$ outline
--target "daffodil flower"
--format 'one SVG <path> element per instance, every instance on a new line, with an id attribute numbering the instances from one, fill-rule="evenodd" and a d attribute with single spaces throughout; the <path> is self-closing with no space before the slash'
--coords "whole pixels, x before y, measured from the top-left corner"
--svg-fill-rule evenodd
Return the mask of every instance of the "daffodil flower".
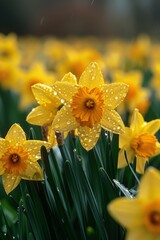
<path id="1" fill-rule="evenodd" d="M 101 128 L 112 132 L 118 134 L 122 133 L 124 130 L 124 125 L 122 120 L 119 114 L 114 110 L 124 99 L 127 93 L 128 85 L 123 83 L 105 84 L 101 71 L 97 63 L 94 62 L 89 64 L 82 74 L 79 80 L 79 84 L 77 84 L 76 77 L 70 73 L 66 74 L 61 82 L 56 82 L 54 85 L 55 90 L 60 98 L 60 99 L 64 101 L 64 106 L 57 113 L 55 117 L 52 125 L 54 130 L 58 130 L 62 132 L 78 129 L 78 135 L 80 139 L 82 146 L 87 150 L 92 149 L 95 145 L 99 138 Z"/>
<path id="2" fill-rule="evenodd" d="M 45 146 L 48 150 L 50 148 L 50 144 L 44 141 L 36 140 L 26 140 L 25 132 L 23 130 L 18 124 L 13 124 L 9 130 L 5 138 L 0 138 L 0 175 L 2 175 L 2 182 L 5 190 L 8 195 L 11 191 L 15 189 L 22 179 L 29 180 L 43 180 L 43 174 L 41 168 L 37 162 L 40 158 L 40 150 L 41 146 Z"/>
<path id="3" fill-rule="evenodd" d="M 47 141 L 51 143 L 53 147 L 56 144 L 55 133 L 52 129 L 52 123 L 57 113 L 57 112 L 62 105 L 59 98 L 55 95 L 54 96 L 54 92 L 53 88 L 44 84 L 39 84 L 41 83 L 37 84 L 34 84 L 32 87 L 32 91 L 36 100 L 39 104 L 40 105 L 36 107 L 32 109 L 32 110 L 28 115 L 26 119 L 29 123 L 47 128 L 47 132 L 46 137 L 47 135 Z"/>
<path id="4" fill-rule="evenodd" d="M 144 121 L 144 120 L 143 116 L 139 113 L 138 109 L 135 109 L 132 117 L 130 127 L 125 127 L 125 133 L 121 134 L 119 137 L 119 147 L 120 149 L 118 159 L 118 168 L 121 168 L 126 166 L 127 164 L 124 153 L 125 150 L 126 152 L 129 163 L 133 163 L 134 159 L 135 156 L 136 158 L 136 171 L 141 174 L 145 173 L 144 172 L 144 168 L 147 160 L 154 156 L 158 155 L 160 152 L 160 143 L 159 143 L 157 138 L 156 138 L 155 134 L 160 128 L 160 120 L 158 119 L 153 120 L 149 122 Z"/>
<path id="5" fill-rule="evenodd" d="M 126 240 L 160 240 L 160 173 L 157 169 L 150 167 L 145 173 L 141 179 L 137 195 L 135 198 L 131 198 L 129 199 L 124 197 L 118 198 L 110 202 L 107 207 L 108 211 L 113 218 L 120 224 L 126 228 L 127 230 Z"/>

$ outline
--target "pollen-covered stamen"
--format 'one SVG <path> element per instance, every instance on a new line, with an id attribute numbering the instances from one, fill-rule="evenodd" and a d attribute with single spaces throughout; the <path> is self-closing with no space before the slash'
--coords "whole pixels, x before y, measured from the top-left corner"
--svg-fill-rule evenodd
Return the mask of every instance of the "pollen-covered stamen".
<path id="1" fill-rule="evenodd" d="M 149 158 L 153 156 L 154 156 L 154 155 L 156 151 L 156 144 L 157 140 L 156 137 L 150 134 L 146 133 L 143 133 L 139 135 L 134 137 L 131 142 L 130 147 L 134 150 L 136 155 L 140 157 Z"/>
<path id="2" fill-rule="evenodd" d="M 151 231 L 156 233 L 160 233 L 160 199 L 156 200 L 148 204 L 147 203 L 144 209 L 144 223 L 147 228 Z"/>
<path id="3" fill-rule="evenodd" d="M 81 126 L 86 126 L 91 128 L 97 123 L 101 120 L 105 103 L 104 102 L 104 95 L 102 91 L 97 87 L 90 89 L 86 87 L 80 87 L 77 92 L 73 95 L 72 100 L 71 106 L 72 110 L 72 114 L 73 116 L 80 125 Z"/>
<path id="4" fill-rule="evenodd" d="M 20 159 L 20 156 L 18 154 L 14 153 L 10 155 L 10 160 L 14 165 L 14 163 L 18 163 Z"/>
<path id="5" fill-rule="evenodd" d="M 85 107 L 89 109 L 93 109 L 95 107 L 95 103 L 93 99 L 87 99 L 85 103 Z"/>

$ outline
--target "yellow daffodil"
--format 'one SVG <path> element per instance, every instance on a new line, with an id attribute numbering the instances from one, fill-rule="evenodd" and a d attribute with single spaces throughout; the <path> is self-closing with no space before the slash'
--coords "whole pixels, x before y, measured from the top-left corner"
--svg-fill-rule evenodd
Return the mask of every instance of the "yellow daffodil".
<path id="1" fill-rule="evenodd" d="M 149 122 L 145 122 L 142 115 L 139 113 L 138 109 L 135 109 L 135 110 L 132 117 L 130 127 L 125 127 L 125 133 L 121 134 L 119 137 L 119 147 L 120 149 L 118 159 L 118 168 L 126 167 L 127 163 L 127 162 L 125 158 L 124 151 L 126 151 L 127 157 L 129 162 L 133 164 L 134 158 L 135 156 L 136 158 L 136 171 L 141 174 L 145 173 L 144 172 L 144 168 L 147 160 L 156 155 L 160 153 L 160 145 L 157 138 L 156 138 L 155 134 L 160 128 L 160 120 L 158 119 L 153 120 Z"/>
<path id="2" fill-rule="evenodd" d="M 119 114 L 114 110 L 123 100 L 127 94 L 128 86 L 122 83 L 108 84 L 104 84 L 104 80 L 100 69 L 97 63 L 93 62 L 94 63 L 90 63 L 82 74 L 79 80 L 79 84 L 77 84 L 76 77 L 72 74 L 66 74 L 61 82 L 56 82 L 54 85 L 55 90 L 60 98 L 64 100 L 64 106 L 57 113 L 53 122 L 53 129 L 61 132 L 73 130 L 77 128 L 79 137 L 82 145 L 86 150 L 92 149 L 95 145 L 99 138 L 101 127 L 105 129 L 113 132 L 118 134 L 123 132 L 124 128 L 123 122 Z"/>
<path id="3" fill-rule="evenodd" d="M 141 179 L 138 191 L 137 196 L 134 198 L 129 199 L 124 197 L 113 200 L 107 207 L 110 214 L 118 223 L 122 225 L 127 229 L 126 240 L 160 240 L 160 173 L 157 169 L 149 168 Z"/>
<path id="4" fill-rule="evenodd" d="M 20 77 L 22 78 L 19 84 L 19 86 L 17 86 L 17 90 L 18 88 L 21 95 L 20 104 L 20 106 L 22 109 L 27 107 L 35 103 L 35 99 L 32 92 L 31 87 L 33 85 L 37 83 L 43 83 L 41 84 L 52 85 L 55 80 L 55 76 L 46 70 L 43 64 L 41 63 L 35 62 L 37 63 L 33 63 L 28 70 L 24 71 L 22 76 Z"/>
<path id="5" fill-rule="evenodd" d="M 46 129 L 47 133 L 45 133 L 46 136 L 48 141 L 54 146 L 56 143 L 54 131 L 52 129 L 52 123 L 58 111 L 62 105 L 62 104 L 59 98 L 55 95 L 54 96 L 54 91 L 52 87 L 42 84 L 36 84 L 32 86 L 32 91 L 35 98 L 39 105 L 39 106 L 36 107 L 32 109 L 32 110 L 28 115 L 26 120 L 30 123 L 36 125 L 41 126 Z"/>
<path id="6" fill-rule="evenodd" d="M 36 140 L 26 140 L 25 132 L 23 130 L 18 124 L 13 124 L 7 133 L 5 138 L 0 138 L 0 175 L 2 175 L 2 182 L 5 190 L 7 194 L 16 188 L 19 183 L 20 183 L 21 179 L 30 180 L 43 180 L 43 174 L 41 168 L 37 162 L 40 158 L 40 150 L 41 146 L 45 146 L 48 150 L 50 148 L 50 144 L 44 141 Z"/>

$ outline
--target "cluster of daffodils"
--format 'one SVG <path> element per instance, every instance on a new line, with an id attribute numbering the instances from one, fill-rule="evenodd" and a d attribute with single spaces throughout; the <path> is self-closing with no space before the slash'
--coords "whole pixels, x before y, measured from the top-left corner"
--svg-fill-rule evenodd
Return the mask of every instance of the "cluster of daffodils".
<path id="1" fill-rule="evenodd" d="M 159 99 L 160 54 L 160 46 L 156 43 L 152 48 L 150 39 L 146 36 L 141 36 L 131 43 L 119 40 L 110 42 L 90 38 L 82 40 L 76 39 L 69 39 L 64 42 L 56 39 L 39 40 L 34 38 L 18 39 L 16 35 L 12 34 L 5 36 L 1 33 L 0 38 L 0 91 L 14 91 L 19 97 L 19 111 L 26 111 L 26 123 L 41 127 L 43 140 L 27 140 L 26 134 L 19 124 L 15 123 L 11 126 L 4 138 L 0 137 L 0 173 L 4 190 L 8 194 L 18 186 L 21 180 L 44 181 L 43 168 L 39 163 L 41 156 L 41 147 L 44 146 L 48 152 L 58 144 L 56 137 L 58 133 L 65 138 L 72 132 L 80 141 L 81 146 L 88 152 L 94 148 L 100 139 L 101 131 L 110 132 L 119 136 L 119 144 L 117 164 L 117 172 L 129 167 L 135 166 L 136 174 L 142 176 L 136 197 L 115 199 L 107 206 L 107 210 L 113 218 L 127 229 L 126 240 L 142 239 L 151 240 L 160 240 L 160 174 L 158 170 L 147 166 L 153 157 L 160 155 L 160 144 L 158 138 L 158 132 L 160 128 L 160 120 L 157 115 L 154 120 L 146 121 L 145 117 L 152 105 L 152 97 Z M 147 82 L 144 82 L 144 74 L 148 74 Z"/>

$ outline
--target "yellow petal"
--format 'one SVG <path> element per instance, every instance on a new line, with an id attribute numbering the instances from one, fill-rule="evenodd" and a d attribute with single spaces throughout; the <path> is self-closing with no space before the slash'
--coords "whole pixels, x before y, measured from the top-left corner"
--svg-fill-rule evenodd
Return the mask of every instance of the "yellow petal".
<path id="1" fill-rule="evenodd" d="M 12 125 L 9 130 L 5 138 L 8 141 L 13 145 L 22 144 L 26 141 L 26 137 L 25 133 L 21 127 L 17 124 L 16 123 Z"/>
<path id="2" fill-rule="evenodd" d="M 102 89 L 104 93 L 105 97 L 105 103 L 107 107 L 111 109 L 115 109 L 124 99 L 125 98 L 128 91 L 128 85 L 123 83 L 113 83 L 111 84 L 107 84 L 103 85 Z"/>
<path id="3" fill-rule="evenodd" d="M 125 133 L 120 134 L 119 137 L 119 147 L 121 148 L 125 146 L 129 146 L 130 144 L 130 143 L 132 136 L 132 130 L 130 128 L 126 127 L 125 126 L 124 131 Z"/>
<path id="4" fill-rule="evenodd" d="M 76 129 L 79 125 L 78 122 L 76 122 L 75 118 L 72 116 L 71 109 L 70 107 L 65 106 L 63 107 L 58 111 L 56 116 L 55 117 L 53 122 L 52 125 L 54 131 L 59 130 L 61 132 L 65 132 Z"/>
<path id="5" fill-rule="evenodd" d="M 69 101 L 71 100 L 73 95 L 77 92 L 78 86 L 79 85 L 72 84 L 65 81 L 63 82 L 56 82 L 53 87 L 54 87 L 55 92 L 59 97 L 62 101 L 63 100 L 67 102 L 71 102 Z"/>
<path id="6" fill-rule="evenodd" d="M 9 174 L 6 174 L 2 175 L 2 183 L 4 187 L 6 193 L 8 194 L 12 191 L 17 187 L 21 180 L 21 177 L 14 175 Z"/>
<path id="7" fill-rule="evenodd" d="M 74 75 L 70 72 L 66 74 L 65 74 L 61 81 L 62 82 L 67 82 L 74 85 L 77 84 L 77 80 L 75 75 Z"/>
<path id="8" fill-rule="evenodd" d="M 135 109 L 133 114 L 131 120 L 130 128 L 134 131 L 135 131 L 135 135 L 137 131 L 137 133 L 138 133 L 142 127 L 144 123 L 144 120 L 142 115 L 140 114 L 142 113 L 139 113 L 138 109 Z"/>
<path id="9" fill-rule="evenodd" d="M 118 198 L 109 203 L 109 204 L 107 207 L 108 211 L 113 218 L 120 224 L 127 228 L 131 229 L 142 225 L 143 223 L 143 219 L 142 202 L 137 199 L 128 199 L 124 197 L 120 198 Z"/>
<path id="10" fill-rule="evenodd" d="M 44 84 L 34 84 L 31 88 L 37 102 L 42 105 L 49 104 L 53 102 L 55 102 L 57 105 L 57 101 L 59 106 L 60 104 L 60 102 L 58 98 L 54 94 L 54 90 L 53 88 L 48 86 Z"/>
<path id="11" fill-rule="evenodd" d="M 147 170 L 141 179 L 141 183 L 140 184 L 138 193 L 138 197 L 143 199 L 146 200 L 150 201 L 158 198 L 159 200 L 160 198 L 160 171 L 152 167 L 151 167 L 147 169 Z"/>
<path id="12" fill-rule="evenodd" d="M 27 169 L 21 174 L 21 178 L 27 180 L 33 180 L 40 181 L 44 179 L 42 170 L 37 162 L 34 163 L 30 161 L 27 161 Z"/>
<path id="13" fill-rule="evenodd" d="M 0 138 L 0 159 L 1 157 L 7 150 L 9 146 L 10 145 L 8 145 L 6 140 L 2 138 Z"/>
<path id="14" fill-rule="evenodd" d="M 29 159 L 33 162 L 38 160 L 39 158 L 40 160 L 41 155 L 40 157 L 40 152 L 41 146 L 44 146 L 48 149 L 50 149 L 51 146 L 50 143 L 44 141 L 36 140 L 29 140 L 25 142 L 24 147 L 25 151 L 28 153 Z"/>
<path id="15" fill-rule="evenodd" d="M 88 151 L 93 148 L 96 144 L 99 138 L 101 130 L 101 126 L 98 124 L 96 125 L 94 125 L 93 128 L 85 127 L 78 127 L 78 135 L 80 139 L 80 141 L 83 147 Z"/>
<path id="16" fill-rule="evenodd" d="M 147 123 L 146 124 L 143 129 L 143 132 L 145 132 L 149 133 L 153 135 L 160 129 L 160 120 L 158 119 L 154 120 L 153 120 Z"/>
<path id="17" fill-rule="evenodd" d="M 121 149 L 119 152 L 118 157 L 118 168 L 122 168 L 127 166 L 127 163 L 124 152 L 125 150 L 125 149 Z M 126 148 L 126 152 L 127 158 L 129 163 L 133 163 L 134 157 L 134 152 L 130 149 L 128 148 L 127 150 Z"/>
<path id="18" fill-rule="evenodd" d="M 4 174 L 5 171 L 4 170 L 2 161 L 0 161 L 0 175 Z"/>
<path id="19" fill-rule="evenodd" d="M 137 227 L 133 229 L 128 231 L 126 235 L 126 240 L 160 240 L 160 236 L 157 235 L 147 230 L 145 227 L 141 226 L 142 227 Z"/>
<path id="20" fill-rule="evenodd" d="M 101 72 L 100 68 L 96 62 L 93 62 L 89 64 L 84 71 L 81 76 L 79 80 L 79 85 L 82 85 L 88 87 L 90 90 L 90 88 L 99 87 L 99 86 L 104 84 L 104 81 L 103 76 Z"/>
<path id="21" fill-rule="evenodd" d="M 136 172 L 140 174 L 144 174 L 144 168 L 146 163 L 148 159 L 142 157 L 138 157 L 137 155 L 136 160 Z"/>
<path id="22" fill-rule="evenodd" d="M 124 124 L 120 116 L 116 111 L 111 109 L 112 110 L 110 110 L 105 107 L 101 121 L 101 123 L 100 121 L 102 127 L 107 130 L 117 134 L 124 133 Z"/>
<path id="23" fill-rule="evenodd" d="M 53 120 L 56 114 L 57 113 L 53 114 L 55 113 L 42 106 L 37 106 L 37 107 L 32 109 L 32 110 L 28 115 L 26 119 L 27 122 L 32 124 L 42 126 L 46 124 L 50 124 Z"/>

